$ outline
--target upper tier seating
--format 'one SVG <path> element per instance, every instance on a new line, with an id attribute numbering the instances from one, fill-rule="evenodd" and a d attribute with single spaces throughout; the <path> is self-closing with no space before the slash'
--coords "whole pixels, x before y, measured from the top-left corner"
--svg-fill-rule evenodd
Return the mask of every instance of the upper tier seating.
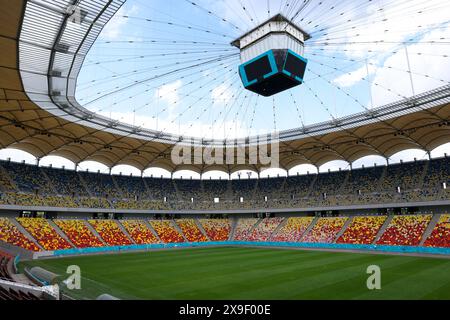
<path id="1" fill-rule="evenodd" d="M 183 236 L 178 232 L 172 223 L 172 221 L 166 220 L 154 220 L 150 221 L 150 223 L 153 228 L 157 233 L 161 240 L 165 243 L 180 243 L 185 242 Z"/>
<path id="2" fill-rule="evenodd" d="M 209 240 L 206 237 L 198 227 L 193 219 L 180 219 L 182 220 L 177 220 L 176 222 L 189 242 L 205 242 Z"/>
<path id="3" fill-rule="evenodd" d="M 159 241 L 152 232 L 143 221 L 135 220 L 123 220 L 121 222 L 124 227 L 132 238 L 136 244 L 154 244 L 159 243 Z"/>
<path id="4" fill-rule="evenodd" d="M 346 222 L 348 218 L 346 217 L 332 217 L 330 218 L 320 218 L 313 227 L 310 231 L 302 240 L 302 242 L 313 243 L 333 243 L 338 234 L 342 229 Z"/>
<path id="5" fill-rule="evenodd" d="M 231 224 L 229 219 L 200 219 L 199 221 L 202 225 L 207 235 L 211 241 L 226 241 L 229 239 L 231 230 Z"/>
<path id="6" fill-rule="evenodd" d="M 426 240 L 424 245 L 428 247 L 450 247 L 450 214 L 443 214 L 440 218 L 437 224 L 433 230 L 430 236 Z"/>
<path id="7" fill-rule="evenodd" d="M 430 215 L 406 215 L 404 216 L 395 216 L 385 232 L 377 243 L 381 245 L 393 245 L 416 246 L 420 244 L 421 240 L 426 229 L 431 220 L 432 216 Z"/>
<path id="8" fill-rule="evenodd" d="M 314 219 L 313 217 L 292 217 L 287 220 L 285 225 L 276 232 L 271 241 L 282 242 L 300 242 L 303 235 Z"/>
<path id="9" fill-rule="evenodd" d="M 339 238 L 336 243 L 351 244 L 371 244 L 374 242 L 377 235 L 387 218 L 386 216 L 375 216 L 371 217 L 357 217 L 353 218 L 352 222 L 345 231 Z"/>
<path id="10" fill-rule="evenodd" d="M 89 220 L 89 222 L 95 230 L 109 246 L 124 246 L 133 244 L 129 238 L 123 233 L 118 224 L 116 220 Z"/>
<path id="11" fill-rule="evenodd" d="M 275 178 L 206 181 L 190 180 L 178 180 L 119 176 L 46 168 L 3 161 L 0 161 L 0 204 L 25 206 L 103 208 L 154 210 L 201 210 L 299 208 L 390 203 L 399 203 L 450 199 L 450 188 L 443 190 L 443 182 L 450 186 L 450 157 L 428 161 L 422 161 L 346 171 Z M 214 203 L 215 196 L 220 198 L 220 203 Z M 399 186 L 402 193 L 396 192 Z M 241 196 L 245 201 L 240 201 Z"/>
<path id="12" fill-rule="evenodd" d="M 234 234 L 234 240 L 246 240 L 248 235 L 253 227 L 258 221 L 258 219 L 256 218 L 240 218 L 237 223 Z"/>
<path id="13" fill-rule="evenodd" d="M 283 220 L 283 218 L 267 218 L 265 219 L 264 219 L 255 227 L 251 233 L 247 235 L 247 240 L 250 241 L 268 241 L 273 233 Z"/>
<path id="14" fill-rule="evenodd" d="M 80 248 L 101 247 L 105 245 L 98 239 L 88 228 L 83 220 L 54 220 L 55 224 L 66 234 L 69 239 L 76 247 Z"/>
<path id="15" fill-rule="evenodd" d="M 45 250 L 50 251 L 73 248 L 70 244 L 56 232 L 46 219 L 40 218 L 17 218 L 17 220 Z"/>
<path id="16" fill-rule="evenodd" d="M 29 239 L 20 232 L 17 227 L 13 224 L 6 218 L 0 218 L 0 241 L 16 246 L 20 247 L 27 250 L 34 251 L 40 251 L 39 247 Z"/>

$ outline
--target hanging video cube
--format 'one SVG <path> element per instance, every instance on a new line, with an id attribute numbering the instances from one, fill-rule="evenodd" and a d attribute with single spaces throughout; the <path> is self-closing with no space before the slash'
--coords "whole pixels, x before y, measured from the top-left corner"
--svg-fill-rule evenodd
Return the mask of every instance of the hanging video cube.
<path id="1" fill-rule="evenodd" d="M 304 77 L 308 61 L 303 56 L 304 42 L 311 37 L 283 16 L 277 15 L 239 38 L 231 43 L 240 49 L 241 60 L 242 64 L 239 67 L 239 73 L 242 81 L 245 88 L 260 95 L 268 97 L 302 84 Z"/>

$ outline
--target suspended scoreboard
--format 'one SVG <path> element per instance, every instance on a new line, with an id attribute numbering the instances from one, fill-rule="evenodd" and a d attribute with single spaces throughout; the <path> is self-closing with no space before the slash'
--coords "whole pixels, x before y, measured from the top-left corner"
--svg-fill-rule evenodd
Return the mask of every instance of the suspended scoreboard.
<path id="1" fill-rule="evenodd" d="M 249 32 L 232 42 L 232 45 L 240 49 L 241 63 L 239 67 L 239 73 L 245 88 L 266 97 L 274 95 L 278 93 L 294 87 L 300 85 L 303 81 L 308 60 L 303 57 L 304 51 L 304 42 L 310 38 L 309 35 L 282 15 L 280 14 L 273 17 Z"/>

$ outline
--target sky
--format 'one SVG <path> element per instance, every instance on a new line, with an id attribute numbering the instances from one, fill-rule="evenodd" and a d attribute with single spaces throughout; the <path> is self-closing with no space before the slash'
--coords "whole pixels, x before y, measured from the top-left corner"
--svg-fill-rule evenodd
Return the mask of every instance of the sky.
<path id="1" fill-rule="evenodd" d="M 218 139 L 240 137 L 301 127 L 364 111 L 412 96 L 450 83 L 449 37 L 450 31 L 449 17 L 450 3 L 445 0 L 388 0 L 362 1 L 313 0 L 304 8 L 300 0 L 197 0 L 195 6 L 189 0 L 128 0 L 103 31 L 87 57 L 79 77 L 76 95 L 78 101 L 87 108 L 105 116 L 141 127 L 165 131 L 175 134 Z M 244 90 L 237 72 L 240 63 L 239 50 L 231 46 L 230 42 L 270 17 L 281 12 L 312 36 L 305 44 L 305 57 L 309 61 L 304 84 L 268 99 Z M 0 158 L 31 161 L 28 155 L 10 150 L 1 150 Z M 392 160 L 422 158 L 427 156 L 421 151 L 407 151 Z M 51 156 L 40 163 L 70 167 L 74 165 Z M 325 166 L 321 170 L 346 168 L 349 164 L 336 162 Z M 82 169 L 108 171 L 99 164 L 82 164 Z M 370 157 L 358 162 L 368 165 L 385 160 Z M 450 150 L 448 145 L 437 149 L 432 155 L 441 156 Z M 138 174 L 131 168 L 118 167 L 113 171 Z M 304 166 L 302 172 L 313 169 Z"/>

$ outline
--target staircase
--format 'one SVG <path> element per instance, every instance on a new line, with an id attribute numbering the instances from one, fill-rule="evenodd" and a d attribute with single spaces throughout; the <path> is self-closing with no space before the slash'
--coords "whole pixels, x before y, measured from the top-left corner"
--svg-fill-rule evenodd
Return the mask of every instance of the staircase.
<path id="1" fill-rule="evenodd" d="M 87 184 L 79 173 L 77 171 L 77 175 L 81 183 L 85 189 L 87 194 L 88 194 L 90 198 L 93 198 L 94 197 L 92 193 Z"/>
<path id="2" fill-rule="evenodd" d="M 380 229 L 372 244 L 376 244 L 380 239 L 386 230 L 388 228 L 394 217 L 394 215 L 389 215 L 383 225 Z"/>
<path id="3" fill-rule="evenodd" d="M 208 240 L 208 241 L 212 241 L 211 240 L 203 227 L 203 226 L 200 221 L 196 218 L 194 219 L 193 219 L 199 229 Z"/>
<path id="4" fill-rule="evenodd" d="M 163 242 L 157 233 L 151 225 L 147 220 L 143 220 L 143 222 L 153 234 L 159 242 L 159 243 L 163 243 Z"/>
<path id="5" fill-rule="evenodd" d="M 434 214 L 429 224 L 422 237 L 422 239 L 419 245 L 422 246 L 424 245 L 426 241 L 430 236 L 434 229 L 438 223 L 441 217 L 441 214 Z"/>
<path id="6" fill-rule="evenodd" d="M 422 189 L 424 184 L 425 179 L 427 175 L 429 167 L 429 161 L 426 161 L 424 165 L 424 169 L 422 173 L 417 182 L 416 188 L 418 189 Z"/>
<path id="7" fill-rule="evenodd" d="M 255 230 L 264 219 L 260 218 L 253 226 L 253 227 L 250 228 L 245 235 L 246 238 L 250 235 L 252 234 L 253 230 Z"/>
<path id="8" fill-rule="evenodd" d="M 119 220 L 116 220 L 116 223 L 120 229 L 129 239 L 133 244 L 137 244 L 136 243 L 134 240 L 123 225 L 121 223 Z"/>
<path id="9" fill-rule="evenodd" d="M 234 240 L 234 236 L 238 221 L 238 218 L 234 218 L 234 217 L 230 219 L 231 221 L 231 228 L 229 236 L 229 239 L 227 240 L 231 241 Z"/>
<path id="10" fill-rule="evenodd" d="M 9 220 L 23 235 L 35 244 L 37 245 L 37 247 L 44 251 L 45 251 L 44 249 L 32 235 L 14 218 L 10 218 Z"/>
<path id="11" fill-rule="evenodd" d="M 345 223 L 343 227 L 339 233 L 338 233 L 333 242 L 334 243 L 336 243 L 340 237 L 344 234 L 347 229 L 353 221 L 353 217 L 349 217 Z"/>
<path id="12" fill-rule="evenodd" d="M 376 191 L 377 190 L 382 190 L 381 187 L 386 177 L 388 169 L 388 166 L 385 166 L 383 169 L 382 173 L 377 183 Z"/>
<path id="13" fill-rule="evenodd" d="M 337 195 L 341 195 L 345 193 L 344 191 L 350 178 L 351 172 L 352 171 L 348 171 L 345 176 L 344 180 L 341 184 L 337 192 Z"/>
<path id="14" fill-rule="evenodd" d="M 183 238 L 185 242 L 190 242 L 186 237 L 181 229 L 178 225 L 175 220 L 171 220 L 172 223 L 175 230 L 177 230 Z"/>
<path id="15" fill-rule="evenodd" d="M 51 227 L 55 230 L 58 235 L 69 243 L 72 247 L 76 248 L 76 244 L 75 246 L 70 239 L 67 236 L 59 227 L 53 220 L 47 219 L 49 220 L 47 220 Z"/>
<path id="16" fill-rule="evenodd" d="M 98 233 L 92 226 L 88 221 L 84 220 L 83 221 L 84 223 L 91 233 L 96 237 L 102 242 L 104 246 L 109 246 Z"/>
<path id="17" fill-rule="evenodd" d="M 314 178 L 309 187 L 306 195 L 304 196 L 306 197 L 310 197 L 311 194 L 314 189 L 316 182 L 318 178 L 318 175 L 315 175 Z"/>
<path id="18" fill-rule="evenodd" d="M 316 224 L 317 222 L 317 221 L 321 218 L 316 216 L 314 219 L 305 231 L 303 235 L 301 237 L 299 242 L 302 242 L 307 235 L 309 234 Z"/>
<path id="19" fill-rule="evenodd" d="M 267 241 L 271 241 L 273 238 L 279 231 L 281 229 L 286 225 L 289 219 L 290 218 L 283 218 L 283 220 L 277 227 L 270 236 L 267 240 Z"/>
<path id="20" fill-rule="evenodd" d="M 49 187 L 49 188 L 53 194 L 58 195 L 60 195 L 59 191 L 57 189 L 54 185 L 52 180 L 51 180 L 43 169 L 39 167 L 38 169 L 42 176 L 44 176 L 46 183 Z"/>
<path id="21" fill-rule="evenodd" d="M 118 192 L 121 198 L 125 198 L 124 192 L 123 191 L 117 182 L 113 175 L 111 175 L 111 179 L 113 182 L 114 186 Z"/>

